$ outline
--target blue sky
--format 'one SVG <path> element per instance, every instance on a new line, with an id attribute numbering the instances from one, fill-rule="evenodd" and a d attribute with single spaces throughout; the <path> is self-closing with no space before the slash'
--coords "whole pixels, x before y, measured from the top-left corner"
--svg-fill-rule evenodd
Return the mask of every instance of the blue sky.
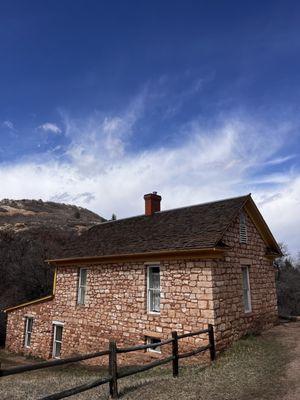
<path id="1" fill-rule="evenodd" d="M 122 217 L 143 212 L 142 194 L 156 189 L 163 197 L 163 209 L 238 195 L 251 192 L 278 240 L 287 242 L 294 255 L 299 250 L 300 224 L 300 111 L 300 4 L 296 1 L 235 2 L 231 1 L 109 1 L 7 1 L 0 3 L 0 177 L 1 181 L 0 196 L 4 198 L 39 198 L 77 204 L 91 209 L 109 218 L 113 212 Z"/>

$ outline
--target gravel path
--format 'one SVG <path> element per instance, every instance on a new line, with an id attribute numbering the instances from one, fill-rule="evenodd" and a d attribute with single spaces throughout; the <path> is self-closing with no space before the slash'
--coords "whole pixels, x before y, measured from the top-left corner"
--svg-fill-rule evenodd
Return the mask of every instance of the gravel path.
<path id="1" fill-rule="evenodd" d="M 282 324 L 272 329 L 269 333 L 269 335 L 274 335 L 274 338 L 278 339 L 284 346 L 286 346 L 290 353 L 290 360 L 287 364 L 285 369 L 285 373 L 283 379 L 283 383 L 286 387 L 286 394 L 283 396 L 278 396 L 278 400 L 300 400 L 300 321 L 297 322 Z"/>

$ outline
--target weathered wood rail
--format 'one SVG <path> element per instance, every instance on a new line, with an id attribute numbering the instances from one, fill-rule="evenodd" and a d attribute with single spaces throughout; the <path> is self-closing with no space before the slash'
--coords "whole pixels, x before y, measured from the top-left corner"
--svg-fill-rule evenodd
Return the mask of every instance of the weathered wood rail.
<path id="1" fill-rule="evenodd" d="M 193 332 L 179 335 L 176 331 L 172 332 L 172 337 L 166 340 L 150 344 L 140 345 L 123 348 L 117 347 L 116 341 L 110 341 L 108 350 L 62 359 L 57 359 L 28 365 L 13 367 L 5 369 L 0 369 L 0 378 L 11 375 L 18 374 L 29 371 L 69 364 L 107 355 L 109 356 L 108 376 L 88 383 L 41 398 L 39 400 L 58 400 L 86 391 L 104 384 L 109 383 L 109 392 L 112 399 L 116 399 L 119 397 L 118 388 L 118 380 L 153 368 L 162 365 L 172 362 L 173 377 L 179 376 L 179 360 L 188 357 L 194 356 L 205 351 L 209 350 L 211 361 L 215 361 L 216 355 L 213 326 L 208 324 L 208 328 Z M 117 354 L 126 353 L 160 347 L 167 345 L 172 343 L 172 355 L 166 357 L 127 371 L 118 372 Z M 184 353 L 179 354 L 179 340 L 190 337 L 196 336 L 202 334 L 208 334 L 209 344 Z"/>

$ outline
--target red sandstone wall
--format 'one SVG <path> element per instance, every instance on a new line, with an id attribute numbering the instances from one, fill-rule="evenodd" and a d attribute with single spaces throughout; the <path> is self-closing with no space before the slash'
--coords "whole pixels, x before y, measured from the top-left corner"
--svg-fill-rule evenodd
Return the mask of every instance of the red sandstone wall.
<path id="1" fill-rule="evenodd" d="M 213 289 L 215 309 L 215 330 L 219 349 L 226 347 L 233 341 L 246 334 L 255 332 L 272 325 L 277 319 L 277 301 L 275 283 L 275 270 L 272 265 L 272 261 L 265 257 L 266 245 L 259 234 L 250 217 L 246 215 L 248 239 L 247 244 L 239 244 L 239 218 L 234 221 L 225 235 L 223 241 L 232 248 L 227 254 L 224 262 L 219 261 L 219 267 L 213 270 L 213 277 L 214 285 Z M 241 264 L 250 264 L 249 274 L 251 293 L 252 313 L 244 313 L 242 286 L 242 277 Z"/>
<path id="2" fill-rule="evenodd" d="M 58 269 L 56 293 L 54 300 L 49 302 L 25 307 L 8 314 L 8 321 L 7 348 L 15 352 L 28 353 L 45 358 L 50 357 L 52 346 L 52 320 L 64 322 L 62 356 L 98 350 L 106 347 L 110 337 L 116 339 L 120 345 L 138 343 L 144 343 L 145 336 L 156 336 L 163 339 L 169 337 L 173 329 L 181 333 L 201 329 L 213 322 L 212 281 L 211 267 L 216 262 L 210 261 L 187 261 L 161 262 L 161 288 L 162 294 L 160 315 L 150 315 L 146 309 L 146 268 L 144 264 L 130 263 L 93 266 L 89 268 L 87 281 L 88 286 L 85 306 L 76 304 L 77 292 L 78 268 L 68 267 Z M 31 349 L 23 349 L 25 315 L 31 315 L 35 317 L 32 336 Z M 193 339 L 185 340 L 194 344 Z"/>

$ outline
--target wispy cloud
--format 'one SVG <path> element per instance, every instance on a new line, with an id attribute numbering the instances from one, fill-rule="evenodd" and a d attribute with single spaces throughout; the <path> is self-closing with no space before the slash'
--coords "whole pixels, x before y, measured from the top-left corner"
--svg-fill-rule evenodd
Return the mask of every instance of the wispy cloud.
<path id="1" fill-rule="evenodd" d="M 292 122 L 271 124 L 255 118 L 239 114 L 229 116 L 218 121 L 213 128 L 208 128 L 197 119 L 177 128 L 176 132 L 169 132 L 182 137 L 181 143 L 144 151 L 131 152 L 131 144 L 136 140 L 145 112 L 149 105 L 147 93 L 143 92 L 120 112 L 106 114 L 95 112 L 89 118 L 83 119 L 74 118 L 66 113 L 62 113 L 64 132 L 69 141 L 63 158 L 57 159 L 48 154 L 47 161 L 35 158 L 28 159 L 17 164 L 0 166 L 1 196 L 15 198 L 40 198 L 73 203 L 88 207 L 107 218 L 114 212 L 120 217 L 143 213 L 143 204 L 142 195 L 147 192 L 156 190 L 163 195 L 163 208 L 170 208 L 238 195 L 252 192 L 277 239 L 287 242 L 294 253 L 299 249 L 300 225 L 300 173 L 296 164 L 297 157 L 279 156 L 294 128 Z M 269 171 L 270 165 L 281 166 L 280 171 Z"/>
<path id="2" fill-rule="evenodd" d="M 15 130 L 15 128 L 13 122 L 9 120 L 4 120 L 6 121 L 3 121 L 2 125 L 7 128 L 11 130 Z"/>
<path id="3" fill-rule="evenodd" d="M 63 133 L 62 132 L 62 131 L 57 124 L 48 122 L 46 122 L 37 128 L 43 131 L 52 133 L 57 134 Z"/>
<path id="4" fill-rule="evenodd" d="M 105 115 L 98 112 L 93 113 L 89 118 L 83 119 L 78 119 L 70 117 L 66 112 L 61 112 L 64 123 L 66 136 L 70 138 L 71 142 L 66 152 L 66 155 L 72 164 L 85 174 L 93 173 L 94 168 L 104 171 L 105 168 L 109 168 L 116 162 L 126 157 L 126 149 L 132 136 L 135 125 L 143 116 L 147 93 L 144 91 L 131 101 L 123 111 L 117 114 Z"/>
<path id="5" fill-rule="evenodd" d="M 278 157 L 270 160 L 265 163 L 267 165 L 277 165 L 285 163 L 288 161 L 292 160 L 290 159 L 295 159 L 296 155 L 294 154 L 289 155 L 284 157 Z"/>

